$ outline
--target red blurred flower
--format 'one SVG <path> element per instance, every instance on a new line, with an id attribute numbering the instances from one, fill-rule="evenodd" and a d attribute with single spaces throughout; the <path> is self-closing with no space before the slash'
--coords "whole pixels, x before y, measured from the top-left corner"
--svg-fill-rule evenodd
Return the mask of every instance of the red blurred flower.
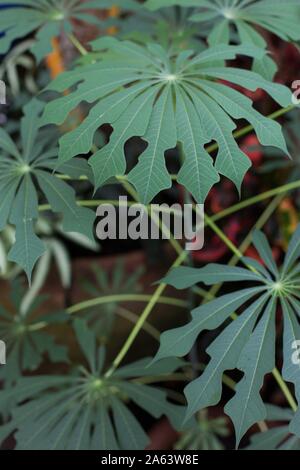
<path id="1" fill-rule="evenodd" d="M 257 138 L 254 134 L 250 134 L 252 135 L 247 136 L 242 143 L 241 148 L 241 149 L 251 160 L 254 166 L 260 166 L 258 165 L 262 162 L 263 156 L 263 152 L 262 152 L 260 144 Z"/>

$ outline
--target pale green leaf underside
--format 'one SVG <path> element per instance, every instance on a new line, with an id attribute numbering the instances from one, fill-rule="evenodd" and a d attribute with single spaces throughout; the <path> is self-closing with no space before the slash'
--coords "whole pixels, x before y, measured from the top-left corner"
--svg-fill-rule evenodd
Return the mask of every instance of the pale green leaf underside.
<path id="1" fill-rule="evenodd" d="M 150 44 L 145 47 L 126 41 L 122 42 L 112 38 L 105 41 L 108 50 L 101 61 L 77 68 L 73 71 L 62 74 L 48 88 L 62 92 L 77 84 L 75 90 L 47 104 L 42 123 L 61 124 L 72 110 L 83 101 L 92 102 L 90 113 L 77 128 L 63 136 L 60 141 L 59 162 L 63 163 L 80 154 L 87 153 L 92 149 L 96 130 L 104 124 L 110 124 L 113 129 L 109 143 L 96 152 L 90 159 L 97 187 L 101 186 L 112 177 L 126 173 L 125 143 L 132 137 L 140 136 L 147 144 L 147 148 L 140 156 L 136 165 L 129 174 L 129 179 L 137 189 L 142 202 L 148 203 L 162 190 L 170 187 L 171 180 L 166 167 L 165 152 L 180 143 L 184 159 L 178 174 L 178 182 L 185 186 L 199 203 L 203 203 L 210 189 L 219 179 L 219 174 L 225 175 L 234 182 L 239 191 L 244 176 L 251 164 L 248 158 L 240 149 L 232 135 L 237 126 L 232 119 L 246 119 L 252 124 L 262 145 L 273 145 L 288 153 L 280 125 L 263 116 L 253 109 L 251 100 L 232 88 L 216 83 L 216 79 L 222 78 L 253 90 L 261 88 L 268 92 L 281 106 L 290 104 L 291 92 L 283 86 L 271 83 L 254 72 L 219 66 L 220 61 L 234 59 L 238 53 L 259 59 L 264 56 L 264 51 L 254 46 L 233 46 L 221 45 L 210 48 L 197 55 L 185 51 L 174 57 L 169 57 L 167 52 L 158 44 Z M 215 163 L 206 150 L 206 144 L 217 141 L 219 148 Z M 92 45 L 97 49 L 97 40 Z"/>
<path id="2" fill-rule="evenodd" d="M 152 10 L 177 5 L 184 7 L 195 7 L 196 9 L 191 16 L 191 20 L 197 22 L 207 22 L 209 21 L 213 23 L 213 34 L 217 35 L 221 25 L 225 22 L 229 24 L 234 23 L 248 29 L 239 32 L 241 42 L 247 43 L 257 44 L 260 37 L 260 46 L 265 44 L 263 37 L 257 33 L 253 26 L 258 25 L 276 34 L 286 40 L 299 40 L 300 36 L 299 26 L 300 14 L 300 6 L 298 0 L 288 0 L 284 1 L 284 9 L 282 0 L 250 0 L 246 2 L 241 0 L 148 0 L 145 5 Z"/>
<path id="3" fill-rule="evenodd" d="M 223 329 L 206 350 L 211 359 L 201 376 L 186 387 L 185 392 L 188 404 L 187 418 L 204 408 L 215 405 L 220 401 L 222 394 L 222 378 L 225 371 L 238 368 L 244 375 L 235 387 L 235 394 L 225 407 L 225 411 L 231 418 L 235 427 L 237 447 L 245 434 L 252 425 L 265 419 L 267 415 L 266 407 L 260 394 L 265 375 L 273 371 L 275 364 L 275 313 L 282 307 L 284 329 L 283 340 L 284 357 L 282 375 L 285 381 L 294 384 L 296 398 L 299 404 L 300 392 L 298 349 L 300 340 L 300 303 L 298 299 L 299 259 L 300 255 L 299 226 L 292 237 L 282 267 L 278 269 L 272 255 L 271 249 L 265 235 L 259 231 L 254 233 L 253 241 L 265 267 L 253 259 L 246 257 L 243 261 L 250 269 L 212 264 L 200 269 L 183 267 L 171 271 L 162 281 L 180 289 L 191 287 L 199 282 L 209 285 L 226 282 L 230 284 L 246 281 L 255 283 L 257 287 L 239 290 L 219 297 L 193 310 L 191 321 L 185 325 L 165 332 L 161 336 L 159 349 L 154 361 L 169 357 L 183 357 L 192 349 L 198 336 L 205 330 L 212 330 L 224 325 Z M 289 431 L 294 435 L 283 444 L 282 433 L 276 434 L 270 433 L 266 438 L 271 446 L 282 448 L 297 448 L 300 424 L 299 409 L 290 418 Z M 228 324 L 224 323 L 234 312 L 233 321 Z M 255 441 L 253 448 L 258 445 Z"/>
<path id="4" fill-rule="evenodd" d="M 0 410 L 11 396 L 14 401 L 12 420 L 2 427 L 0 433 L 0 442 L 16 428 L 17 450 L 143 450 L 149 443 L 149 438 L 141 425 L 128 405 L 130 401 L 157 419 L 164 415 L 170 419 L 174 426 L 183 420 L 183 406 L 174 405 L 168 401 L 166 392 L 155 387 L 132 382 L 128 380 L 137 374 L 143 360 L 130 364 L 123 368 L 121 376 L 113 375 L 108 379 L 101 375 L 104 362 L 104 351 L 102 347 L 97 352 L 94 332 L 88 329 L 82 320 L 76 320 L 75 331 L 79 344 L 87 360 L 88 367 L 83 373 L 81 368 L 69 375 L 61 376 L 22 377 L 18 380 L 17 385 L 13 390 L 3 392 L 0 398 Z M 165 371 L 158 366 L 152 366 L 152 371 L 157 375 L 158 381 Z M 175 370 L 181 365 L 181 361 L 166 361 L 164 367 L 168 364 Z"/>

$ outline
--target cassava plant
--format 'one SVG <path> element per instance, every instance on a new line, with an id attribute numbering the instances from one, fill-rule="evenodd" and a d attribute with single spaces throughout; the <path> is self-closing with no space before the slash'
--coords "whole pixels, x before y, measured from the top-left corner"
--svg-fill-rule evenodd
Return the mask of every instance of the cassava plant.
<path id="1" fill-rule="evenodd" d="M 21 102 L 19 108 L 1 105 L 0 150 L 0 266 L 4 276 L 13 280 L 3 282 L 3 292 L 10 291 L 0 304 L 0 346 L 5 348 L 6 363 L 0 366 L 0 440 L 4 448 L 26 450 L 143 450 L 152 445 L 153 430 L 167 421 L 175 436 L 170 448 L 179 450 L 215 450 L 240 448 L 252 450 L 300 450 L 300 246 L 299 203 L 290 201 L 294 217 L 280 218 L 287 195 L 300 193 L 299 166 L 300 144 L 295 131 L 299 111 L 290 83 L 282 72 L 288 47 L 299 60 L 300 22 L 300 0 L 124 0 L 120 1 L 46 0 L 0 1 L 0 46 L 2 78 L 7 77 L 7 92 Z M 120 195 L 129 194 L 131 206 L 142 202 L 152 223 L 158 226 L 176 256 L 166 249 L 167 242 L 134 244 L 152 258 L 160 258 L 166 276 L 157 269 L 155 280 L 140 262 L 132 261 L 134 269 L 128 270 L 124 259 L 114 261 L 109 274 L 95 238 L 95 208 L 110 204 L 121 211 Z M 174 202 L 205 205 L 204 225 L 208 236 L 201 251 L 194 254 L 165 224 L 157 221 L 149 209 L 155 201 Z M 48 273 L 65 301 L 55 309 L 56 298 L 49 295 Z M 54 46 L 60 70 L 44 71 Z M 79 245 L 90 250 L 85 264 L 80 264 L 75 254 Z M 257 146 L 250 151 L 241 139 L 250 134 Z M 25 95 L 22 91 L 22 63 L 26 70 Z M 252 168 L 253 153 L 258 152 L 262 160 Z M 152 311 L 158 306 L 171 315 L 156 315 Z M 136 340 L 142 333 L 147 339 L 134 348 Z M 212 243 L 219 243 L 226 248 L 217 253 Z M 110 252 L 115 252 L 119 241 L 111 241 Z M 235 204 L 226 204 L 229 193 Z M 292 123 L 284 118 L 292 112 Z M 178 319 L 177 309 L 186 314 Z"/>

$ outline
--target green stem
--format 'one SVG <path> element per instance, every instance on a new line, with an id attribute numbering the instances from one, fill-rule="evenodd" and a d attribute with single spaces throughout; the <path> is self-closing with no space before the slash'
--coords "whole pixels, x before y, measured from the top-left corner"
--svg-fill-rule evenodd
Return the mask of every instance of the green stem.
<path id="1" fill-rule="evenodd" d="M 252 240 L 253 230 L 260 230 L 264 226 L 271 216 L 276 210 L 284 198 L 286 194 L 279 194 L 274 198 L 266 208 L 257 221 L 252 229 L 248 234 L 240 246 L 239 249 L 243 254 L 251 244 Z M 229 264 L 234 265 L 239 261 L 238 257 L 234 255 Z"/>
<path id="2" fill-rule="evenodd" d="M 280 373 L 277 368 L 273 368 L 275 369 L 272 372 L 272 373 L 280 388 L 284 394 L 288 403 L 293 411 L 296 412 L 298 408 L 297 404 L 292 395 L 288 387 L 282 378 Z"/>
<path id="3" fill-rule="evenodd" d="M 120 364 L 126 355 L 143 326 L 148 317 L 157 303 L 161 302 L 162 294 L 168 285 L 162 282 L 155 291 L 146 307 L 142 313 L 139 319 L 123 346 L 114 360 L 110 369 L 105 373 L 106 377 L 110 377 Z M 172 267 L 173 268 L 180 266 L 187 258 L 187 252 L 183 251 L 173 264 Z"/>
<path id="4" fill-rule="evenodd" d="M 79 312 L 86 309 L 100 305 L 112 303 L 129 302 L 148 302 L 152 300 L 153 295 L 139 294 L 114 294 L 112 295 L 104 296 L 92 299 L 87 300 L 76 304 L 68 308 L 66 312 L 71 315 Z M 169 305 L 186 308 L 186 302 L 182 300 L 169 297 L 162 297 L 159 299 L 159 303 Z"/>
<path id="5" fill-rule="evenodd" d="M 128 321 L 134 324 L 136 324 L 139 318 L 139 316 L 123 307 L 119 306 L 118 305 L 116 312 L 116 314 Z M 143 326 L 144 331 L 148 333 L 154 339 L 159 342 L 160 338 L 160 331 L 157 329 L 152 325 L 146 321 Z"/>
<path id="6" fill-rule="evenodd" d="M 274 189 L 270 190 L 241 202 L 222 211 L 215 215 L 211 216 L 211 220 L 215 222 L 245 208 L 263 201 L 263 200 L 271 198 L 277 195 L 286 193 L 296 189 L 300 188 L 300 180 L 280 186 Z"/>

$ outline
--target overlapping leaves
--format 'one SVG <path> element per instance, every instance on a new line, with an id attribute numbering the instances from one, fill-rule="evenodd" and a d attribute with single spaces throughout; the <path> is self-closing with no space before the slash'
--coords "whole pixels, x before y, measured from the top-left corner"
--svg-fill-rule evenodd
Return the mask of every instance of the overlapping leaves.
<path id="1" fill-rule="evenodd" d="M 101 19 L 93 14 L 91 10 L 96 9 L 100 10 L 103 9 L 111 8 L 112 4 L 110 0 L 92 0 L 85 2 L 78 0 L 67 0 L 63 1 L 55 0 L 21 0 L 17 1 L 11 0 L 0 0 L 1 13 L 0 20 L 0 31 L 6 33 L 0 39 L 0 54 L 5 54 L 9 49 L 12 43 L 17 39 L 25 37 L 29 34 L 36 32 L 36 41 L 31 48 L 37 59 L 40 60 L 51 52 L 51 39 L 59 35 L 62 31 L 69 32 L 73 30 L 73 21 L 77 20 L 92 24 L 101 25 Z M 124 9 L 134 9 L 138 8 L 138 4 L 133 0 L 117 0 L 113 2 L 113 5 L 119 5 Z"/>
<path id="2" fill-rule="evenodd" d="M 265 236 L 260 232 L 256 232 L 253 240 L 265 266 L 250 258 L 244 259 L 249 269 L 211 264 L 201 269 L 179 268 L 168 275 L 165 281 L 178 288 L 187 288 L 200 281 L 208 285 L 220 282 L 253 282 L 253 287 L 240 289 L 222 296 L 199 307 L 192 311 L 192 319 L 187 325 L 163 333 L 159 350 L 155 360 L 175 356 L 182 357 L 190 351 L 201 332 L 218 328 L 226 322 L 235 311 L 242 308 L 242 312 L 235 320 L 228 324 L 206 350 L 211 359 L 202 375 L 186 387 L 185 392 L 188 403 L 188 417 L 199 410 L 216 404 L 220 401 L 222 390 L 222 376 L 225 371 L 238 368 L 244 375 L 236 387 L 234 397 L 227 403 L 225 410 L 234 423 L 238 443 L 249 428 L 255 423 L 266 418 L 266 408 L 259 393 L 265 376 L 275 368 L 275 315 L 279 306 L 283 313 L 283 351 L 284 359 L 282 374 L 286 381 L 294 384 L 298 403 L 300 399 L 300 364 L 292 360 L 295 342 L 300 340 L 300 304 L 298 300 L 299 285 L 300 225 L 291 240 L 282 268 L 278 269 L 272 255 L 271 249 Z M 300 437 L 300 412 L 299 408 L 289 424 L 290 432 Z"/>
<path id="3" fill-rule="evenodd" d="M 191 9 L 181 9 L 179 12 L 177 7 L 170 8 L 154 11 L 144 8 L 142 8 L 127 18 L 126 21 L 122 21 L 122 28 L 119 35 L 124 39 L 134 40 L 140 43 L 147 44 L 147 43 L 156 42 L 173 51 L 183 50 L 191 48 L 195 51 L 199 51 L 204 49 L 205 45 L 204 41 L 199 40 L 199 33 L 197 24 L 193 24 L 189 20 L 191 13 Z"/>
<path id="4" fill-rule="evenodd" d="M 37 315 L 37 311 L 45 299 L 42 297 L 37 297 L 25 314 L 21 313 L 20 308 L 24 292 L 19 283 L 15 283 L 11 293 L 12 311 L 7 310 L 4 306 L 0 306 L 0 336 L 6 345 L 6 365 L 0 368 L 0 377 L 5 380 L 5 385 L 9 386 L 25 372 L 36 370 L 42 362 L 46 353 L 52 362 L 67 362 L 67 352 L 66 348 L 55 343 L 53 337 L 44 331 L 45 326 L 52 324 L 57 324 L 66 320 L 64 313 L 52 313 L 52 315 Z"/>
<path id="5" fill-rule="evenodd" d="M 12 420 L 2 427 L 0 434 L 0 442 L 11 432 L 16 429 L 17 449 L 29 450 L 133 450 L 144 449 L 149 443 L 149 438 L 130 409 L 128 403 L 132 402 L 155 418 L 166 415 L 177 428 L 182 421 L 184 407 L 175 405 L 168 401 L 166 392 L 155 387 L 138 383 L 135 379 L 141 376 L 157 376 L 157 380 L 181 366 L 181 361 L 172 359 L 157 365 L 148 367 L 150 359 L 143 359 L 120 369 L 109 378 L 105 377 L 103 370 L 105 358 L 105 350 L 97 348 L 94 335 L 82 320 L 75 320 L 75 327 L 77 337 L 88 366 L 76 368 L 70 375 L 52 376 L 26 377 L 19 380 L 12 397 L 20 404 L 12 411 Z M 3 392 L 0 399 L 0 406 L 9 399 L 9 395 Z"/>
<path id="6" fill-rule="evenodd" d="M 74 190 L 52 173 L 56 163 L 57 149 L 51 146 L 51 134 L 38 133 L 39 117 L 42 106 L 40 102 L 34 100 L 25 107 L 25 114 L 21 123 L 21 151 L 11 138 L 4 130 L 0 128 L 0 231 L 9 222 L 16 227 L 16 241 L 9 253 L 9 260 L 14 261 L 24 269 L 30 279 L 32 270 L 37 260 L 45 251 L 44 243 L 36 236 L 34 229 L 34 223 L 38 217 L 39 188 L 47 199 L 53 211 L 63 214 L 63 229 L 67 232 L 79 232 L 93 240 L 93 231 L 94 213 L 88 209 L 79 207 L 76 203 Z M 76 178 L 84 174 L 89 175 L 89 167 L 83 159 L 74 159 L 72 163 L 61 167 L 60 171 Z"/>
<path id="7" fill-rule="evenodd" d="M 199 11 L 194 11 L 190 20 L 197 22 L 205 22 L 209 21 L 214 23 L 214 29 L 211 33 L 211 39 L 219 39 L 226 38 L 227 43 L 229 39 L 229 27 L 230 23 L 234 23 L 240 35 L 241 42 L 250 42 L 259 46 L 265 45 L 264 39 L 259 34 L 253 27 L 253 25 L 258 25 L 268 30 L 286 40 L 299 40 L 300 36 L 299 26 L 300 12 L 300 8 L 298 0 L 286 0 L 283 7 L 282 0 L 176 0 L 147 0 L 146 5 L 149 9 L 153 10 L 174 5 L 178 5 L 184 7 L 195 7 Z"/>
<path id="8" fill-rule="evenodd" d="M 256 434 L 251 437 L 251 443 L 245 450 L 300 450 L 300 441 L 299 437 L 290 434 L 289 427 L 289 423 L 293 418 L 293 411 L 289 409 L 280 408 L 270 404 L 266 405 L 267 412 L 266 421 L 278 424 L 265 432 Z"/>
<path id="9" fill-rule="evenodd" d="M 214 418 L 209 418 L 207 411 L 205 409 L 201 414 L 196 423 L 181 436 L 176 445 L 176 450 L 222 450 L 225 449 L 220 439 L 229 436 L 228 422 L 227 418 L 223 417 Z"/>
<path id="10" fill-rule="evenodd" d="M 141 288 L 139 281 L 144 269 L 140 268 L 136 269 L 133 273 L 128 273 L 122 261 L 116 263 L 111 274 L 107 273 L 104 267 L 96 265 L 92 267 L 94 272 L 96 283 L 92 283 L 89 281 L 83 281 L 84 290 L 94 298 L 101 296 L 108 296 L 124 294 L 137 293 Z M 101 306 L 101 312 L 99 312 L 99 306 L 89 308 L 87 311 L 84 311 L 84 317 L 88 324 L 101 338 L 104 343 L 109 339 L 115 320 L 115 313 L 124 314 L 124 309 L 114 302 L 112 302 Z"/>
<path id="11" fill-rule="evenodd" d="M 162 190 L 171 187 L 171 178 L 166 167 L 165 151 L 176 146 L 178 141 L 182 144 L 184 160 L 178 175 L 178 182 L 185 186 L 199 203 L 203 202 L 212 186 L 218 181 L 220 173 L 231 179 L 239 190 L 244 176 L 250 165 L 250 160 L 239 148 L 232 134 L 237 126 L 233 119 L 245 119 L 252 124 L 262 145 L 276 146 L 287 154 L 286 145 L 279 124 L 263 116 L 253 108 L 251 100 L 232 88 L 216 80 L 226 80 L 252 90 L 263 88 L 283 107 L 291 103 L 291 92 L 281 85 L 268 82 L 256 73 L 231 67 L 220 66 L 220 60 L 234 59 L 238 53 L 254 57 L 262 57 L 264 51 L 252 46 L 217 46 L 195 55 L 190 51 L 184 51 L 173 57 L 157 44 L 151 44 L 145 47 L 127 41 L 121 42 L 115 39 L 107 39 L 106 43 L 109 49 L 103 60 L 60 75 L 49 87 L 54 90 L 61 92 L 78 85 L 74 91 L 48 104 L 42 122 L 60 124 L 66 119 L 69 112 L 83 101 L 93 103 L 90 113 L 76 129 L 64 135 L 60 141 L 59 163 L 64 163 L 76 155 L 89 152 L 92 147 L 95 130 L 104 124 L 110 124 L 113 128 L 109 143 L 90 158 L 97 188 L 114 176 L 124 174 L 126 170 L 124 146 L 132 136 L 139 136 L 148 143 L 146 150 L 140 155 L 138 163 L 129 173 L 129 180 L 136 187 L 143 202 L 147 203 Z M 219 148 L 215 163 L 206 150 L 206 143 L 217 141 Z M 103 39 L 100 43 L 94 42 L 94 48 L 103 47 Z"/>
<path id="12" fill-rule="evenodd" d="M 284 1 L 284 8 L 282 0 L 147 0 L 146 5 L 149 9 L 154 10 L 164 7 L 174 5 L 179 5 L 185 7 L 196 7 L 189 20 L 202 24 L 207 23 L 211 25 L 211 29 L 208 39 L 209 44 L 216 45 L 221 43 L 228 44 L 232 41 L 232 31 L 231 26 L 233 25 L 238 36 L 238 42 L 245 44 L 251 44 L 261 47 L 266 47 L 266 42 L 262 35 L 257 31 L 257 26 L 261 27 L 275 34 L 281 38 L 288 41 L 292 40 L 296 41 L 300 39 L 300 31 L 299 27 L 300 15 L 300 5 L 298 0 L 288 0 Z M 270 79 L 276 70 L 276 67 L 272 59 L 266 57 L 262 60 L 255 60 L 254 69 Z"/>

